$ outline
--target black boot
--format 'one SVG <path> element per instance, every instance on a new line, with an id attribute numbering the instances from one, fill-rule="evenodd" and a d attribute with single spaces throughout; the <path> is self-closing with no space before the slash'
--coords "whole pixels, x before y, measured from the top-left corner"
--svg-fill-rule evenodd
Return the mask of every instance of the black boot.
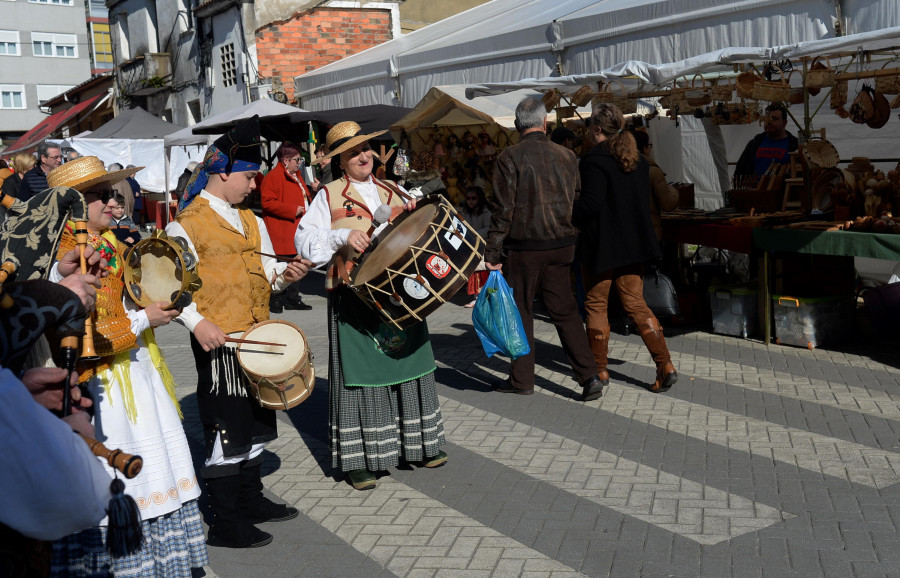
<path id="1" fill-rule="evenodd" d="M 298 293 L 286 293 L 281 296 L 282 297 L 284 309 L 289 310 L 312 310 L 311 306 L 303 302 L 301 295 Z"/>
<path id="2" fill-rule="evenodd" d="M 209 546 L 232 548 L 251 548 L 264 546 L 272 542 L 273 537 L 252 525 L 238 506 L 238 502 L 241 488 L 241 478 L 237 475 L 230 476 L 205 478 L 206 485 L 213 514 L 213 520 L 209 527 L 207 542 Z"/>
<path id="3" fill-rule="evenodd" d="M 284 305 L 281 299 L 281 296 L 273 295 L 270 296 L 270 303 L 269 307 L 270 309 L 270 313 L 276 314 L 283 313 L 284 309 Z"/>
<path id="4" fill-rule="evenodd" d="M 262 492 L 263 486 L 261 479 L 261 460 L 255 459 L 241 464 L 240 476 L 240 487 L 239 508 L 247 520 L 253 524 L 284 521 L 296 518 L 299 514 L 298 510 L 285 504 L 278 504 L 265 497 Z"/>

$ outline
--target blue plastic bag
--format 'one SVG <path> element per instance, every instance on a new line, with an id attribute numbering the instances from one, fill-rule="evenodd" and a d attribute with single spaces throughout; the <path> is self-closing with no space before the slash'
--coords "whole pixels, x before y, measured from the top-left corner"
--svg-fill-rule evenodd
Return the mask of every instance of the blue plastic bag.
<path id="1" fill-rule="evenodd" d="M 530 348 L 520 315 L 513 297 L 513 292 L 499 271 L 491 271 L 487 281 L 478 296 L 473 311 L 473 323 L 488 358 L 499 352 L 513 360 L 529 353 Z"/>

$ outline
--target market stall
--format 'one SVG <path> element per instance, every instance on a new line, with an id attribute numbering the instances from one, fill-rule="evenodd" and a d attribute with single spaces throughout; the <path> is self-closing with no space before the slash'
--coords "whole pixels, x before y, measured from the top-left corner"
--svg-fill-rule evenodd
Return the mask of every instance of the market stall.
<path id="1" fill-rule="evenodd" d="M 488 199 L 492 197 L 491 177 L 495 158 L 505 147 L 518 142 L 519 135 L 515 127 L 515 107 L 526 97 L 544 97 L 543 93 L 528 89 L 497 95 L 466 99 L 464 85 L 433 87 L 418 104 L 405 115 L 390 126 L 391 135 L 411 157 L 423 151 L 431 152 L 437 161 L 451 200 L 454 204 L 462 204 L 466 184 L 476 184 L 484 190 Z M 548 121 L 551 125 L 559 119 L 577 121 L 588 117 L 590 108 L 572 106 L 560 108 L 558 100 L 549 98 L 544 101 L 548 111 Z"/>
<path id="2" fill-rule="evenodd" d="M 568 99 L 588 90 L 594 103 L 611 101 L 627 112 L 636 99 L 656 99 L 658 109 L 650 128 L 698 122 L 710 134 L 709 147 L 724 149 L 711 156 L 722 187 L 712 193 L 720 195 L 722 208 L 705 206 L 664 215 L 664 234 L 671 242 L 699 244 L 756 255 L 760 258 L 758 291 L 763 339 L 813 347 L 846 332 L 846 319 L 855 309 L 853 256 L 900 260 L 899 219 L 893 220 L 900 208 L 900 122 L 896 119 L 900 108 L 900 28 L 889 28 L 861 34 L 768 48 L 738 48 L 721 50 L 672 63 L 657 64 L 629 61 L 589 75 L 471 86 L 466 95 L 475 97 L 523 88 L 559 93 Z M 761 126 L 772 103 L 785 106 L 791 132 L 799 138 L 799 148 L 761 170 L 733 177 L 731 167 L 720 159 L 734 161 Z M 682 167 L 698 160 L 684 143 L 662 142 L 670 150 L 680 143 Z M 754 300 L 724 299 L 719 302 L 738 306 Z M 715 287 L 716 295 L 731 295 L 728 291 Z M 709 191 L 701 191 L 700 198 L 709 198 Z"/>

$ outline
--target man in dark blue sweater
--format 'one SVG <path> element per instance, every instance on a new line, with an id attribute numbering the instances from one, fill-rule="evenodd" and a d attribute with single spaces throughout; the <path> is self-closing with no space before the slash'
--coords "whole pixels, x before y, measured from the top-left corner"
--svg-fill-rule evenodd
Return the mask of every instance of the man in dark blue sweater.
<path id="1" fill-rule="evenodd" d="M 17 197 L 19 200 L 26 201 L 35 195 L 48 188 L 47 178 L 47 174 L 62 163 L 62 155 L 60 147 L 53 143 L 44 141 L 38 147 L 38 164 L 24 174 L 21 186 Z"/>

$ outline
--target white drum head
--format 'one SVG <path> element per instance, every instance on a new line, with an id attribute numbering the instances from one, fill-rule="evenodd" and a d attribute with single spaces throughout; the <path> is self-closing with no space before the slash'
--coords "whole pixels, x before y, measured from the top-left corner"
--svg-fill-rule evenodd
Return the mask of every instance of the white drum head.
<path id="1" fill-rule="evenodd" d="M 305 339 L 299 328 L 287 322 L 278 321 L 263 323 L 250 328 L 241 339 L 285 344 L 285 347 L 265 345 L 239 344 L 237 354 L 239 362 L 245 370 L 256 375 L 266 377 L 279 375 L 292 370 L 303 358 L 306 354 L 307 348 Z"/>
<path id="2" fill-rule="evenodd" d="M 176 266 L 178 257 L 173 249 L 164 243 L 157 242 L 151 244 L 141 255 L 141 272 L 140 285 L 144 295 L 151 302 L 171 302 L 174 294 L 179 293 L 183 287 L 183 271 Z"/>

